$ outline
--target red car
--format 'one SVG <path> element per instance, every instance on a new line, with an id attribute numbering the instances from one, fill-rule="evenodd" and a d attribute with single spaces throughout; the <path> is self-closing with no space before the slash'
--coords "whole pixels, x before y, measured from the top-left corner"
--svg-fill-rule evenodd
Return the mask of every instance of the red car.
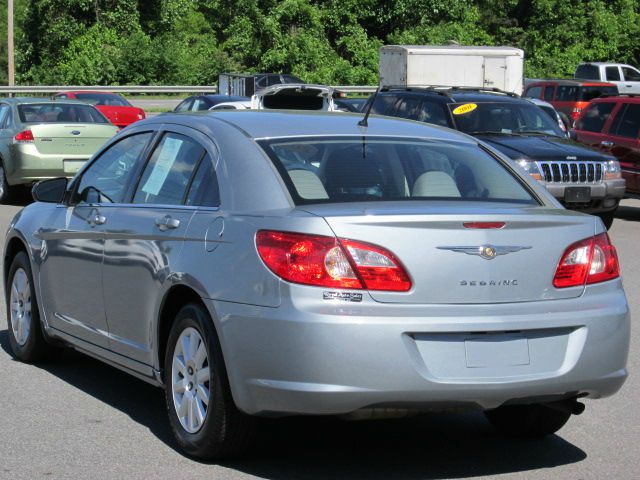
<path id="1" fill-rule="evenodd" d="M 146 118 L 145 112 L 140 108 L 132 106 L 126 99 L 119 95 L 110 92 L 92 91 L 68 91 L 58 93 L 52 98 L 57 99 L 76 99 L 93 105 L 106 116 L 111 123 L 121 128 L 142 119 Z"/>
<path id="2" fill-rule="evenodd" d="M 523 96 L 529 98 L 537 98 L 551 103 L 561 115 L 565 115 L 570 127 L 579 115 L 582 109 L 586 107 L 590 100 L 605 95 L 617 95 L 618 91 L 617 86 L 611 83 L 582 80 L 542 80 L 527 85 Z"/>
<path id="3" fill-rule="evenodd" d="M 632 197 L 640 197 L 640 96 L 631 96 L 624 95 L 617 97 L 601 98 L 593 100 L 583 111 L 578 119 L 573 134 L 577 140 L 586 144 L 602 150 L 614 156 L 619 160 L 623 177 L 626 181 L 626 195 Z"/>

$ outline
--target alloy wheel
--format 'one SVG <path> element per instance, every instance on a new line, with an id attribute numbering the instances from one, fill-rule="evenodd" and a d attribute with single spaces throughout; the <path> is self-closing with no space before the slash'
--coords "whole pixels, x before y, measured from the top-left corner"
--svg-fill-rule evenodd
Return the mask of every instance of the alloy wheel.
<path id="1" fill-rule="evenodd" d="M 183 330 L 175 345 L 172 362 L 171 383 L 173 402 L 176 413 L 182 427 L 189 433 L 197 433 L 202 427 L 207 416 L 210 397 L 210 365 L 206 345 L 201 335 L 195 328 L 190 327 Z"/>
<path id="2" fill-rule="evenodd" d="M 20 346 L 24 346 L 27 342 L 29 338 L 32 318 L 31 301 L 31 290 L 28 277 L 24 269 L 18 268 L 15 272 L 12 280 L 10 300 L 10 318 L 12 330 L 16 341 Z"/>

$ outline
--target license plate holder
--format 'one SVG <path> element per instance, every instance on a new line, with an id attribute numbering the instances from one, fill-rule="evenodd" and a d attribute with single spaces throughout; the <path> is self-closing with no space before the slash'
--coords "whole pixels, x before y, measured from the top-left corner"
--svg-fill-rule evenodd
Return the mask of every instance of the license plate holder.
<path id="1" fill-rule="evenodd" d="M 591 201 L 591 187 L 567 187 L 565 190 L 564 199 L 566 203 L 586 203 Z"/>
<path id="2" fill-rule="evenodd" d="M 464 345 L 465 349 L 466 364 L 467 368 L 484 368 L 529 365 L 530 361 L 528 339 L 518 334 L 488 334 L 484 335 L 480 335 L 465 339 Z"/>

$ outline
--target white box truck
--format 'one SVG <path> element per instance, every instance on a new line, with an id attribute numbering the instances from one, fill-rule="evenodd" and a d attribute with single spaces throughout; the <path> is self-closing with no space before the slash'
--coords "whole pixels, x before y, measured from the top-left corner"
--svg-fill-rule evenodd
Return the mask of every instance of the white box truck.
<path id="1" fill-rule="evenodd" d="M 523 63 L 524 53 L 521 49 L 509 47 L 465 46 L 421 46 L 387 45 L 380 48 L 379 70 L 381 86 L 433 86 L 495 88 L 521 95 L 523 87 Z"/>

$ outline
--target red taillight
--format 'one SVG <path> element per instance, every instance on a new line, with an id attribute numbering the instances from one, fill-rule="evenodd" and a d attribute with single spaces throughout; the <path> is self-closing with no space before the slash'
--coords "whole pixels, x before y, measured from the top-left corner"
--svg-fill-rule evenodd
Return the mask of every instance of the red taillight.
<path id="1" fill-rule="evenodd" d="M 554 277 L 553 283 L 556 288 L 563 288 L 591 284 L 613 279 L 619 277 L 620 272 L 616 249 L 611 243 L 606 232 L 593 237 L 577 242 L 568 247 L 561 258 Z"/>
<path id="2" fill-rule="evenodd" d="M 392 253 L 381 247 L 356 241 L 325 236 L 286 232 L 268 231 L 259 231 L 256 236 L 256 243 L 259 255 L 270 270 L 283 279 L 295 283 L 327 287 L 395 291 L 408 291 L 411 287 L 411 282 L 404 269 Z"/>
<path id="3" fill-rule="evenodd" d="M 582 108 L 576 107 L 572 110 L 571 114 L 571 118 L 575 121 L 579 116 L 582 110 Z"/>
<path id="4" fill-rule="evenodd" d="M 19 133 L 14 137 L 16 142 L 33 142 L 34 140 L 33 132 L 31 130 L 27 129 Z"/>

